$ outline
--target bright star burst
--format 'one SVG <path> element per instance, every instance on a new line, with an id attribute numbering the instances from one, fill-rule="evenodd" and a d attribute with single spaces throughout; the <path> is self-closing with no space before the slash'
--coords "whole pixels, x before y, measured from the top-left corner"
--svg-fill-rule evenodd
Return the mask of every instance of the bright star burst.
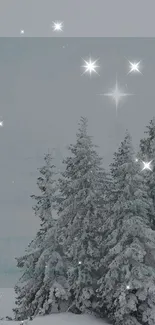
<path id="1" fill-rule="evenodd" d="M 146 169 L 149 170 L 153 171 L 152 170 L 152 166 L 150 166 L 150 165 L 152 161 L 152 159 L 150 162 L 146 162 L 142 161 L 144 166 L 143 167 L 142 171 Z"/>
<path id="2" fill-rule="evenodd" d="M 81 67 L 85 68 L 85 70 L 83 74 L 82 75 L 88 72 L 90 73 L 90 77 L 91 75 L 91 73 L 94 72 L 98 74 L 99 75 L 96 70 L 96 68 L 98 68 L 100 67 L 96 65 L 96 62 L 100 59 L 98 59 L 94 61 L 90 60 L 92 59 L 90 57 L 89 61 L 87 61 L 83 59 L 86 65 L 85 65 Z"/>
<path id="3" fill-rule="evenodd" d="M 140 62 L 142 61 L 137 62 L 133 62 L 129 61 L 130 66 L 130 70 L 129 70 L 128 74 L 133 72 L 137 72 L 142 74 L 143 73 L 139 70 L 140 68 Z"/>
<path id="4" fill-rule="evenodd" d="M 129 96 L 133 94 L 125 93 L 121 92 L 121 91 L 118 86 L 117 78 L 116 77 L 116 81 L 115 88 L 111 91 L 113 92 L 108 93 L 100 94 L 102 96 L 106 96 L 110 97 L 115 101 L 116 109 L 116 116 L 117 114 L 117 110 L 119 103 L 123 97 Z"/>
<path id="5" fill-rule="evenodd" d="M 53 26 L 51 27 L 53 27 L 53 31 L 63 31 L 63 22 L 53 22 Z"/>

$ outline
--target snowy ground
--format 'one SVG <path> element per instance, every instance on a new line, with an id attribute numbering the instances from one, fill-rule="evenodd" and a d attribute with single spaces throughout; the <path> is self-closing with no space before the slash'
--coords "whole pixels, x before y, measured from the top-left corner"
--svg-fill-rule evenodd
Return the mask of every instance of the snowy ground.
<path id="1" fill-rule="evenodd" d="M 97 319 L 94 317 L 87 315 L 76 315 L 69 313 L 64 313 L 62 314 L 55 314 L 48 316 L 36 317 L 33 321 L 29 321 L 27 325 L 57 325 L 55 324 L 62 325 L 109 325 L 109 323 L 104 321 L 101 319 Z M 12 309 L 14 306 L 14 291 L 12 288 L 8 288 L 4 289 L 4 288 L 0 290 L 0 318 L 8 316 L 13 317 Z M 22 322 L 9 321 L 6 321 L 2 320 L 1 322 L 0 320 L 0 325 L 18 325 Z"/>
<path id="2" fill-rule="evenodd" d="M 38 317 L 37 317 L 32 321 L 30 321 L 26 324 L 25 325 L 57 325 L 55 324 L 62 325 L 105 325 L 110 325 L 102 320 L 96 320 L 94 317 L 86 315 L 77 315 L 69 314 L 65 313 L 67 314 L 57 314 L 59 315 L 54 314 L 50 316 Z M 21 322 L 7 321 L 1 321 L 0 324 L 3 325 L 19 325 L 20 323 Z"/>

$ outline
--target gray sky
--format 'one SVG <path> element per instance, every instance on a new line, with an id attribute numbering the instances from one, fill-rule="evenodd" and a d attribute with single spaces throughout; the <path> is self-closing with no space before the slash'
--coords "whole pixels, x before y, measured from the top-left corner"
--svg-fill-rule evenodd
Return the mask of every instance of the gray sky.
<path id="1" fill-rule="evenodd" d="M 62 38 L 0 38 L 1 47 L 0 56 L 0 115 L 4 121 L 4 127 L 0 129 L 0 148 L 1 152 L 0 167 L 0 177 L 1 181 L 0 192 L 0 212 L 1 218 L 0 237 L 17 236 L 33 236 L 38 226 L 38 221 L 31 209 L 33 203 L 29 196 L 36 191 L 37 168 L 42 166 L 43 159 L 41 158 L 48 149 L 53 147 L 57 148 L 60 157 L 64 155 L 66 145 L 75 141 L 80 116 L 87 116 L 89 120 L 89 132 L 94 138 L 94 143 L 100 146 L 99 153 L 105 157 L 105 167 L 111 160 L 113 152 L 124 135 L 126 127 L 132 134 L 135 147 L 142 136 L 146 126 L 155 113 L 154 99 L 155 95 L 154 87 L 155 81 L 155 46 L 154 39 L 120 38 Z M 126 92 L 136 94 L 128 97 L 119 107 L 117 119 L 114 103 L 108 98 L 97 95 L 107 91 L 115 85 L 116 73 L 120 85 Z M 87 59 L 90 54 L 94 60 L 99 58 L 100 69 L 98 71 L 100 75 L 81 75 L 83 71 L 80 66 L 84 63 L 81 58 Z M 142 60 L 143 66 L 142 74 L 133 74 L 127 75 L 128 69 L 128 62 L 126 57 L 130 60 Z M 59 156 L 56 163 L 60 164 Z"/>
<path id="2" fill-rule="evenodd" d="M 49 27 L 52 21 L 59 19 L 65 21 L 65 31 L 62 36 L 77 37 L 111 36 L 140 37 L 155 37 L 155 22 L 154 18 L 155 6 L 155 0 L 149 0 L 145 1 L 139 0 L 132 0 L 128 1 L 120 0 L 115 1 L 111 0 L 57 0 L 53 1 L 49 0 L 0 0 L 0 36 L 12 36 L 10 37 L 20 36 L 19 32 L 21 28 L 25 29 L 25 36 L 32 37 L 36 36 L 41 37 L 54 36 Z"/>

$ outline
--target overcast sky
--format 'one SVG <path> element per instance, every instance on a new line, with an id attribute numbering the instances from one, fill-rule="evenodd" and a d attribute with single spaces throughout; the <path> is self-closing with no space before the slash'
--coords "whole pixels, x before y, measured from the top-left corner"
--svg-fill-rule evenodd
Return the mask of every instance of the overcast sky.
<path id="1" fill-rule="evenodd" d="M 111 37 L 121 36 L 130 37 L 155 37 L 155 22 L 154 18 L 155 6 L 155 1 L 153 0 L 144 1 L 140 0 L 132 0 L 128 1 L 120 0 L 115 1 L 113 0 L 78 0 L 57 0 L 53 1 L 49 0 L 28 0 L 24 1 L 18 0 L 0 0 L 0 36 L 20 37 L 20 31 L 23 27 L 25 31 L 25 36 L 32 37 L 50 37 L 56 36 L 51 31 L 50 25 L 53 20 L 63 20 L 65 25 L 63 37 L 69 36 L 70 37 L 104 37 L 102 36 Z"/>
<path id="2" fill-rule="evenodd" d="M 32 201 L 29 196 L 36 191 L 37 168 L 42 166 L 43 159 L 41 157 L 47 152 L 48 148 L 57 148 L 59 156 L 56 161 L 60 164 L 59 159 L 65 152 L 66 145 L 74 142 L 76 138 L 76 133 L 80 116 L 87 116 L 89 121 L 89 133 L 94 137 L 94 141 L 99 147 L 100 154 L 104 156 L 105 166 L 111 161 L 112 155 L 118 144 L 123 139 L 126 128 L 131 132 L 135 147 L 143 135 L 146 126 L 155 113 L 154 101 L 155 97 L 155 43 L 154 39 L 120 38 L 59 38 L 14 38 L 0 39 L 0 116 L 4 121 L 4 127 L 0 129 L 0 148 L 1 152 L 0 167 L 0 212 L 1 218 L 0 237 L 17 236 L 33 236 L 38 226 L 38 221 L 32 211 Z M 105 92 L 114 87 L 117 73 L 118 82 L 125 92 L 135 94 L 128 97 L 118 108 L 118 114 L 116 119 L 116 112 L 114 102 L 106 97 L 97 95 Z M 86 74 L 81 76 L 83 71 L 81 67 L 84 63 L 81 58 L 88 59 L 90 54 L 93 60 L 99 58 L 98 63 L 100 67 L 97 74 L 90 76 Z M 142 74 L 128 74 L 129 67 L 127 58 L 131 61 L 142 60 Z"/>

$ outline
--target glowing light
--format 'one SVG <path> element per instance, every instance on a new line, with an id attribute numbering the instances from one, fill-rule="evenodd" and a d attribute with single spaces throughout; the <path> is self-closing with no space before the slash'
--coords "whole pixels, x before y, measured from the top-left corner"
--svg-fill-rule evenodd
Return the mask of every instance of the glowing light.
<path id="1" fill-rule="evenodd" d="M 80 261 L 77 263 L 80 265 L 83 263 Z"/>
<path id="2" fill-rule="evenodd" d="M 53 27 L 53 31 L 63 31 L 63 22 L 53 22 L 53 26 L 51 27 Z"/>
<path id="3" fill-rule="evenodd" d="M 20 34 L 24 34 L 24 30 L 22 30 L 21 29 Z"/>
<path id="4" fill-rule="evenodd" d="M 140 67 L 140 62 L 142 61 L 137 62 L 133 62 L 133 63 L 129 61 L 130 66 L 130 70 L 129 70 L 128 74 L 133 72 L 137 72 L 142 74 L 140 70 L 139 71 Z"/>
<path id="5" fill-rule="evenodd" d="M 98 68 L 100 67 L 96 65 L 96 62 L 100 59 L 98 59 L 94 61 L 90 60 L 92 59 L 90 57 L 89 61 L 87 61 L 83 59 L 85 63 L 85 65 L 81 67 L 85 68 L 85 70 L 83 74 L 82 75 L 88 72 L 91 76 L 91 73 L 94 72 L 98 74 L 99 75 L 96 70 L 96 68 Z"/>
<path id="6" fill-rule="evenodd" d="M 119 103 L 122 99 L 122 98 L 132 95 L 132 94 L 122 92 L 119 88 L 118 85 L 117 79 L 116 77 L 116 82 L 115 87 L 112 91 L 108 93 L 100 94 L 102 96 L 106 96 L 110 97 L 115 101 L 116 109 L 116 113 L 117 115 L 117 110 Z"/>
<path id="7" fill-rule="evenodd" d="M 146 162 L 142 161 L 144 166 L 142 170 L 142 171 L 146 169 L 149 170 L 153 171 L 152 170 L 152 167 L 150 165 L 152 161 L 152 159 L 150 162 Z"/>
<path id="8" fill-rule="evenodd" d="M 138 158 L 136 158 L 135 161 L 138 162 Z"/>
<path id="9" fill-rule="evenodd" d="M 130 288 L 129 284 L 128 286 L 127 284 L 126 289 L 129 290 Z"/>
<path id="10" fill-rule="evenodd" d="M 4 125 L 3 121 L 0 121 L 0 127 L 3 127 L 3 123 Z"/>

